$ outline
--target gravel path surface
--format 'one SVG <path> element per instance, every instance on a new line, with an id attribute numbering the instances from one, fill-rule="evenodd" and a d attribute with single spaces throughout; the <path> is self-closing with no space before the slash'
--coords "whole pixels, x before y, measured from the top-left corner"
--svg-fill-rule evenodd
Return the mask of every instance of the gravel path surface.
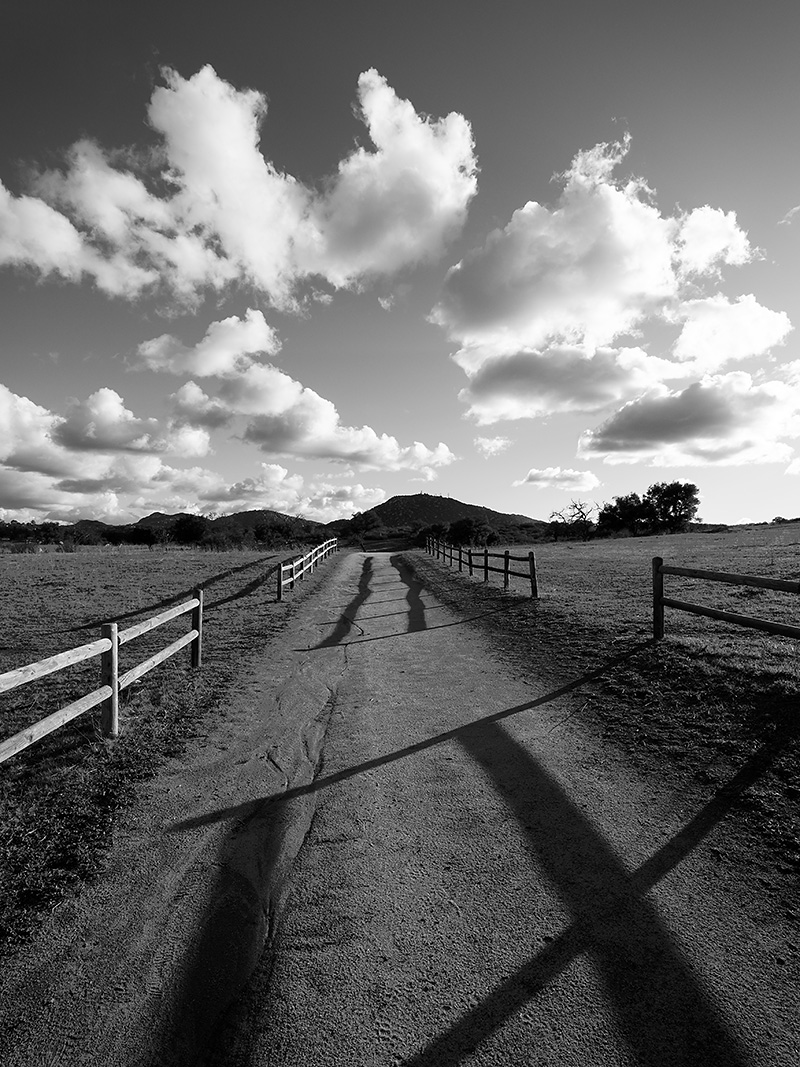
<path id="1" fill-rule="evenodd" d="M 765 924 L 749 887 L 733 882 L 710 856 L 721 811 L 708 804 L 688 817 L 666 783 L 638 773 L 578 717 L 576 681 L 554 689 L 513 678 L 491 657 L 486 639 L 434 598 L 404 558 L 380 552 L 342 555 L 304 589 L 305 604 L 282 639 L 254 656 L 220 727 L 144 791 L 112 854 L 106 876 L 53 916 L 31 953 L 0 980 L 0 1062 L 5 1067 L 72 1064 L 88 1067 L 276 1067 L 330 1065 L 676 1065 L 795 1067 L 800 1060 L 796 958 L 785 959 L 786 930 Z"/>
<path id="2" fill-rule="evenodd" d="M 570 716 L 572 694 L 538 692 L 502 676 L 480 637 L 436 601 L 398 556 L 351 555 L 337 583 L 324 593 L 330 612 L 319 614 L 318 652 L 338 648 L 345 664 L 313 789 L 317 808 L 291 876 L 292 889 L 274 940 L 217 1062 L 252 1067 L 280 1065 L 592 1064 L 695 1065 L 797 1064 L 800 1052 L 796 981 L 775 957 L 781 934 L 752 920 L 747 898 L 730 890 L 706 856 L 714 825 L 701 811 L 689 824 L 681 821 L 666 787 L 636 777 Z"/>

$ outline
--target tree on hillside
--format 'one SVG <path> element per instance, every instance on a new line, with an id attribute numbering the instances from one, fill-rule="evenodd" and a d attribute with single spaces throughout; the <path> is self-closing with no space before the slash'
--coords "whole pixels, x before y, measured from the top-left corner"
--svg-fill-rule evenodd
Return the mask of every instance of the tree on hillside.
<path id="1" fill-rule="evenodd" d="M 363 537 L 367 533 L 380 527 L 381 524 L 379 518 L 372 512 L 356 512 L 350 520 L 349 533 L 357 537 Z"/>
<path id="2" fill-rule="evenodd" d="M 463 517 L 451 523 L 445 537 L 448 542 L 455 545 L 482 546 L 495 543 L 498 538 L 496 532 L 488 522 L 481 518 Z"/>
<path id="3" fill-rule="evenodd" d="M 174 540 L 179 544 L 196 544 L 200 542 L 209 528 L 209 520 L 201 516 L 185 514 L 179 517 L 172 526 L 171 533 Z"/>
<path id="4" fill-rule="evenodd" d="M 648 488 L 645 498 L 653 508 L 656 526 L 659 531 L 674 533 L 684 531 L 695 518 L 699 505 L 698 487 L 692 483 L 684 483 L 677 481 L 669 483 L 655 483 Z"/>

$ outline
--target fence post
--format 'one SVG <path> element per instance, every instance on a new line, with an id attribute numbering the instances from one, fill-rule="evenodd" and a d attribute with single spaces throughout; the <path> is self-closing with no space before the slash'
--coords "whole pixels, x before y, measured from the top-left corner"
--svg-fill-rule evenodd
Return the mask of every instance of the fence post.
<path id="1" fill-rule="evenodd" d="M 118 653 L 118 623 L 108 623 L 101 626 L 101 637 L 109 639 L 111 643 L 110 649 L 102 653 L 101 660 L 101 685 L 112 687 L 111 695 L 101 704 L 101 731 L 104 737 L 114 738 L 118 736 L 119 728 Z"/>
<path id="2" fill-rule="evenodd" d="M 538 582 L 537 577 L 535 555 L 532 549 L 529 553 L 529 565 L 531 589 L 531 597 L 537 600 L 539 595 L 538 590 Z"/>
<path id="3" fill-rule="evenodd" d="M 202 663 L 203 621 L 203 602 L 204 596 L 202 588 L 198 588 L 193 591 L 193 597 L 199 601 L 198 606 L 192 609 L 191 618 L 191 628 L 197 630 L 197 636 L 191 644 L 191 668 L 200 668 Z"/>
<path id="4" fill-rule="evenodd" d="M 488 546 L 484 550 L 484 582 L 488 583 L 489 579 L 489 564 L 488 560 L 489 556 L 488 551 Z"/>
<path id="5" fill-rule="evenodd" d="M 654 557 L 652 561 L 653 587 L 653 638 L 657 641 L 664 638 L 664 616 L 663 593 L 664 583 L 661 568 L 663 564 L 663 557 Z"/>
<path id="6" fill-rule="evenodd" d="M 463 550 L 461 545 L 459 545 L 458 550 L 458 568 L 459 572 L 463 572 Z"/>
<path id="7" fill-rule="evenodd" d="M 509 550 L 505 550 L 504 555 L 504 590 L 507 590 L 509 586 L 509 573 L 510 565 L 509 554 Z"/>
<path id="8" fill-rule="evenodd" d="M 473 554 L 471 546 L 468 550 L 468 567 L 469 575 L 472 576 L 473 574 Z"/>
<path id="9" fill-rule="evenodd" d="M 277 601 L 282 601 L 283 597 L 283 564 L 280 560 L 277 567 L 277 584 L 276 597 Z"/>

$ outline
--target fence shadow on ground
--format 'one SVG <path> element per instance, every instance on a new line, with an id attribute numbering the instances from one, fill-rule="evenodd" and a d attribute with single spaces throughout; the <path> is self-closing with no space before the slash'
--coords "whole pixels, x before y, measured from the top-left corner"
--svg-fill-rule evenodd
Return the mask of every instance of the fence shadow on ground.
<path id="1" fill-rule="evenodd" d="M 523 608 L 530 608 L 530 600 L 513 601 L 504 595 L 499 606 L 480 613 L 450 622 L 431 626 L 427 623 L 426 610 L 447 610 L 444 605 L 426 606 L 422 598 L 425 585 L 417 576 L 415 570 L 399 555 L 391 556 L 390 563 L 397 570 L 400 581 L 408 588 L 404 597 L 392 598 L 392 602 L 404 601 L 408 605 L 405 612 L 392 612 L 385 615 L 362 616 L 360 623 L 355 616 L 359 609 L 375 591 L 376 586 L 397 584 L 397 580 L 374 582 L 372 557 L 367 557 L 364 562 L 356 596 L 347 604 L 336 623 L 321 623 L 335 626 L 331 634 L 316 645 L 294 650 L 298 652 L 314 651 L 337 646 L 342 647 L 370 642 L 394 639 L 424 630 L 434 630 L 465 625 L 501 612 L 507 612 Z M 406 615 L 408 622 L 405 630 L 369 637 L 361 623 L 390 617 L 390 615 Z M 354 626 L 361 636 L 346 640 Z M 381 605 L 391 601 L 375 601 Z"/>
<path id="2" fill-rule="evenodd" d="M 145 613 L 168 607 L 192 596 L 194 588 L 199 587 L 204 590 L 230 577 L 243 571 L 275 559 L 275 553 L 262 557 L 237 567 L 232 568 L 203 580 L 194 587 L 181 591 L 147 605 L 119 614 L 97 618 L 69 627 L 49 632 L 58 633 L 71 633 L 94 629 L 109 621 L 121 622 Z M 205 604 L 205 610 L 247 594 L 243 591 L 240 593 L 216 602 Z M 274 565 L 264 579 L 259 579 L 250 585 L 258 587 L 276 570 Z"/>
<path id="3" fill-rule="evenodd" d="M 705 1067 L 744 1067 L 747 1060 L 645 895 L 690 853 L 800 733 L 798 724 L 787 725 L 765 742 L 678 832 L 630 874 L 605 839 L 534 756 L 502 729 L 501 721 L 551 703 L 653 646 L 652 640 L 637 644 L 585 675 L 528 702 L 508 708 L 296 788 L 189 818 L 166 828 L 167 833 L 179 833 L 221 822 L 230 822 L 228 839 L 252 817 L 265 818 L 271 809 L 275 837 L 265 845 L 270 857 L 280 855 L 282 814 L 294 800 L 453 740 L 461 744 L 487 773 L 524 828 L 532 848 L 571 914 L 570 926 L 406 1064 L 415 1067 L 432 1063 L 456 1067 L 521 1007 L 532 1000 L 579 955 L 589 952 L 596 958 L 619 1028 L 637 1063 L 650 1067 L 663 1067 L 677 1062 Z M 209 963 L 201 955 L 193 961 L 186 987 L 196 999 Z M 194 999 L 183 1004 L 182 1011 L 193 1017 Z M 193 1028 L 196 1022 L 178 1017 L 177 1026 Z"/>

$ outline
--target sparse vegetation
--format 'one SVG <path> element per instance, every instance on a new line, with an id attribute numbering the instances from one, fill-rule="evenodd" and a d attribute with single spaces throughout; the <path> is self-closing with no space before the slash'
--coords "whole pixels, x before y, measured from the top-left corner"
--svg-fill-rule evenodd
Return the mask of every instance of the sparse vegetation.
<path id="1" fill-rule="evenodd" d="M 114 552 L 88 550 L 70 555 L 7 556 L 2 560 L 3 580 L 0 595 L 0 672 L 97 638 L 101 621 L 119 618 L 126 626 L 154 614 L 162 607 L 184 599 L 194 585 L 206 587 L 204 667 L 199 673 L 188 670 L 188 654 L 170 660 L 125 693 L 121 711 L 122 735 L 113 743 L 100 739 L 96 712 L 89 712 L 0 766 L 0 955 L 23 941 L 41 913 L 49 910 L 97 869 L 119 812 L 135 798 L 135 783 L 152 776 L 165 759 L 179 756 L 188 740 L 207 729 L 206 724 L 224 712 L 224 692 L 245 660 L 273 636 L 302 602 L 297 596 L 289 604 L 274 605 L 274 570 L 278 557 L 255 552 L 224 558 L 201 551 L 159 552 L 125 549 Z M 8 736 L 96 686 L 99 666 L 95 659 L 2 695 L 1 736 Z M 186 629 L 184 617 L 124 647 L 136 663 L 160 647 Z"/>
<path id="2" fill-rule="evenodd" d="M 525 595 L 524 582 L 513 579 L 511 595 L 448 568 L 426 556 L 417 556 L 415 566 L 434 594 L 460 613 L 473 616 L 501 660 L 540 691 L 582 678 L 582 718 L 644 773 L 674 783 L 676 805 L 697 809 L 752 762 L 755 754 L 771 747 L 774 752 L 751 787 L 734 802 L 736 826 L 749 843 L 745 855 L 728 845 L 717 845 L 743 877 L 758 877 L 782 903 L 789 917 L 800 926 L 800 809 L 800 724 L 796 715 L 800 693 L 800 642 L 667 610 L 666 641 L 652 646 L 650 557 L 659 554 L 673 564 L 790 579 L 800 578 L 797 529 L 784 525 L 743 528 L 726 533 L 690 533 L 677 536 L 536 545 L 542 599 L 533 602 Z M 796 598 L 790 594 L 669 577 L 671 596 L 773 619 L 796 621 Z M 586 677 L 605 666 L 599 677 Z"/>

